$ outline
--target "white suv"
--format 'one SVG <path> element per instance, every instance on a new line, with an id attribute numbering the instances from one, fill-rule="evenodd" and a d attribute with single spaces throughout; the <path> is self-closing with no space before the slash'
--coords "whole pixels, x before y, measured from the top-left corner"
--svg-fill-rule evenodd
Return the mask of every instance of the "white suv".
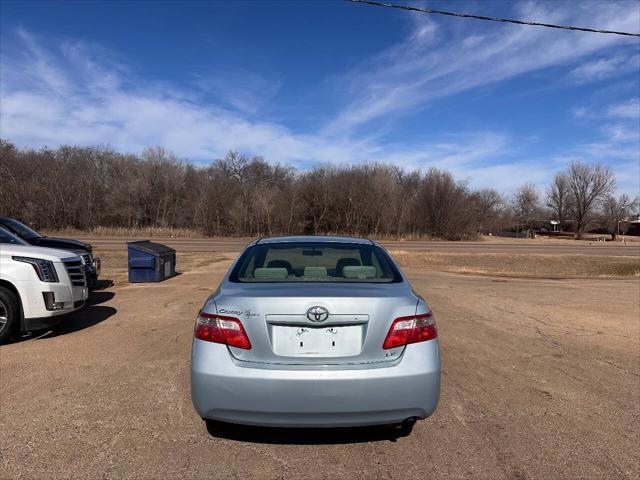
<path id="1" fill-rule="evenodd" d="M 47 327 L 58 322 L 58 316 L 72 312 L 82 307 L 88 296 L 88 291 L 82 258 L 74 253 L 61 250 L 4 243 L 0 240 L 0 343 L 19 331 L 28 331 Z"/>

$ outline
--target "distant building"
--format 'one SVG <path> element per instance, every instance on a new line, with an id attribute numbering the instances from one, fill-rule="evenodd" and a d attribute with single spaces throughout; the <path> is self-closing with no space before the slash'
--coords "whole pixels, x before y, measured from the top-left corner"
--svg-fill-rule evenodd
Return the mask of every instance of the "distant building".
<path id="1" fill-rule="evenodd" d="M 640 236 L 640 219 L 636 219 L 628 222 L 626 235 L 636 236 Z"/>

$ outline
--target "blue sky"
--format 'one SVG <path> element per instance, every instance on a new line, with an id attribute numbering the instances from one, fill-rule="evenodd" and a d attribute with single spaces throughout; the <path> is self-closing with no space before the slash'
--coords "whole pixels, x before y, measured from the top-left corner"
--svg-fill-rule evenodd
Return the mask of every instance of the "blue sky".
<path id="1" fill-rule="evenodd" d="M 445 167 L 474 187 L 493 186 L 504 193 L 529 180 L 543 189 L 553 175 L 574 159 L 611 165 L 617 175 L 619 189 L 637 196 L 640 186 L 640 39 L 509 25 L 397 11 L 341 2 L 42 2 L 0 2 L 0 136 L 20 146 L 107 145 L 124 152 L 140 153 L 145 146 L 161 145 L 190 162 L 207 163 L 231 149 L 302 168 L 321 163 L 390 162 L 412 168 Z M 640 31 L 640 4 L 636 2 L 557 1 L 523 2 L 423 2 L 427 6 L 465 12 L 636 32 Z"/>

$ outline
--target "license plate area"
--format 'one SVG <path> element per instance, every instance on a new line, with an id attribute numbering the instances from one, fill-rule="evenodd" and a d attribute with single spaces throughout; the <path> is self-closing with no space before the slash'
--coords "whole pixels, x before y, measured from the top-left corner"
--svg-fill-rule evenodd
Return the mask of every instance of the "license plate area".
<path id="1" fill-rule="evenodd" d="M 358 355 L 362 351 L 363 325 L 320 327 L 298 326 L 273 326 L 272 328 L 272 347 L 275 354 L 280 356 L 297 357 L 345 357 Z"/>

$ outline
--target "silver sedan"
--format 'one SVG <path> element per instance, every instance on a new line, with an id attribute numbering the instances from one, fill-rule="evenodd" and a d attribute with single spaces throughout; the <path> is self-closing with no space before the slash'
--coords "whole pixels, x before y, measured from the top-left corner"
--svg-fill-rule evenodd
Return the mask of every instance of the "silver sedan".
<path id="1" fill-rule="evenodd" d="M 193 405 L 203 419 L 250 425 L 293 427 L 333 427 L 389 424 L 411 426 L 415 420 L 430 416 L 437 407 L 440 389 L 440 354 L 434 316 L 424 299 L 416 294 L 399 268 L 383 248 L 368 239 L 309 236 L 260 239 L 251 243 L 229 269 L 217 291 L 207 299 L 196 320 L 191 362 L 191 385 Z"/>

